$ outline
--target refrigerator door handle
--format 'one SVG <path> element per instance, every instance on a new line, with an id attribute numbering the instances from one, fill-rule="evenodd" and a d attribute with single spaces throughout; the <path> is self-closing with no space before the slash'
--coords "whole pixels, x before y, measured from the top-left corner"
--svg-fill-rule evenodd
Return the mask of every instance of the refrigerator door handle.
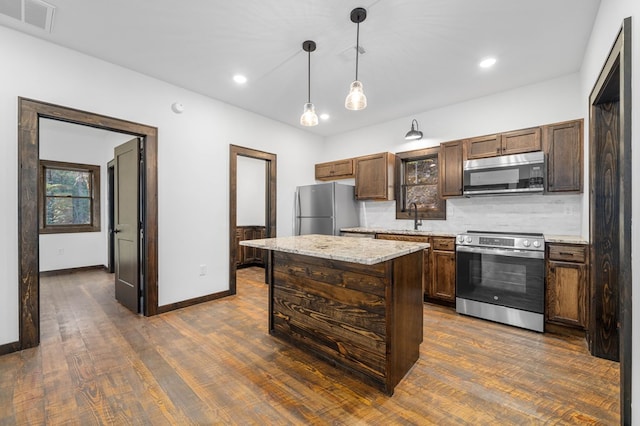
<path id="1" fill-rule="evenodd" d="M 301 219 L 300 214 L 301 210 L 300 201 L 300 195 L 299 191 L 295 191 L 295 197 L 294 204 L 296 221 L 295 222 L 295 230 L 294 235 L 300 235 L 301 225 Z"/>

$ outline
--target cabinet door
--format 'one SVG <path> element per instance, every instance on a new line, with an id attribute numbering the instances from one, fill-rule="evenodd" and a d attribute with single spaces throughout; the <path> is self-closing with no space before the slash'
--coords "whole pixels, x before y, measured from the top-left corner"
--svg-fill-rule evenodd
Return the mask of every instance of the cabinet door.
<path id="1" fill-rule="evenodd" d="M 236 229 L 235 242 L 237 255 L 236 262 L 236 266 L 243 265 L 245 261 L 245 247 L 238 244 L 245 239 L 245 227 L 237 227 Z"/>
<path id="2" fill-rule="evenodd" d="M 352 178 L 354 177 L 353 159 L 342 160 L 317 164 L 315 166 L 315 180 L 332 180 Z"/>
<path id="3" fill-rule="evenodd" d="M 543 131 L 543 135 L 545 150 L 548 154 L 547 171 L 546 192 L 572 193 L 581 193 L 583 189 L 582 174 L 583 176 L 583 149 L 582 120 L 573 121 L 544 126 Z"/>
<path id="4" fill-rule="evenodd" d="M 394 154 L 389 153 L 382 153 L 356 158 L 355 194 L 357 199 L 384 200 L 394 200 L 393 181 L 394 174 L 393 169 L 395 162 Z"/>
<path id="5" fill-rule="evenodd" d="M 586 329 L 588 322 L 588 318 L 587 273 L 587 268 L 585 263 L 577 263 L 554 261 L 548 261 L 547 266 L 547 320 L 575 326 Z"/>
<path id="6" fill-rule="evenodd" d="M 450 302 L 455 302 L 455 252 L 449 251 L 445 251 L 433 250 L 431 266 L 433 277 L 432 275 L 430 297 Z"/>
<path id="7" fill-rule="evenodd" d="M 501 134 L 501 154 L 505 155 L 529 152 L 535 151 L 539 151 L 542 149 L 541 142 L 541 129 L 537 127 L 535 128 L 525 129 Z"/>
<path id="8" fill-rule="evenodd" d="M 439 173 L 440 191 L 442 197 L 461 196 L 463 187 L 463 141 L 454 141 L 441 144 L 439 154 Z"/>
<path id="9" fill-rule="evenodd" d="M 390 234 L 376 234 L 376 239 L 389 240 L 401 241 L 424 242 L 429 243 L 431 242 L 430 237 L 414 235 Z M 430 286 L 430 249 L 423 250 L 423 273 L 422 280 L 423 294 L 427 293 Z"/>
<path id="10" fill-rule="evenodd" d="M 256 256 L 256 248 L 244 246 L 245 251 L 244 254 L 244 263 L 252 263 Z M 243 235 L 244 240 L 250 240 L 254 239 L 255 227 L 245 227 L 244 230 L 244 237 Z"/>
<path id="11" fill-rule="evenodd" d="M 474 159 L 490 157 L 501 155 L 501 146 L 500 135 L 494 134 L 496 135 L 490 135 L 472 138 L 467 140 L 467 159 Z"/>

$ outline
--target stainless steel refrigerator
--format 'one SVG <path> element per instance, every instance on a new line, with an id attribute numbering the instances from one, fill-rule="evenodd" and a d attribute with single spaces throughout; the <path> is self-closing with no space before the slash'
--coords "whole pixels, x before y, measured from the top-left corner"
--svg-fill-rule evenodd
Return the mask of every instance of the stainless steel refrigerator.
<path id="1" fill-rule="evenodd" d="M 297 187 L 295 198 L 295 235 L 317 234 L 332 235 L 340 235 L 340 228 L 356 227 L 360 224 L 354 186 L 332 182 L 331 183 L 302 186 Z"/>

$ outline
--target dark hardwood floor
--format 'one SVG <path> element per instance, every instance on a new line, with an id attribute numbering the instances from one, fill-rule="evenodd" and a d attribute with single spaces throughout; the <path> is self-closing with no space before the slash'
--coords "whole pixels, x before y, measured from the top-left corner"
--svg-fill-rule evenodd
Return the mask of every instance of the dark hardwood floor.
<path id="1" fill-rule="evenodd" d="M 542 334 L 458 315 L 452 309 L 424 304 L 424 338 L 419 359 L 390 398 L 337 369 L 267 334 L 267 289 L 262 268 L 246 268 L 238 271 L 238 295 L 147 318 L 134 315 L 114 301 L 113 275 L 98 271 L 82 271 L 64 276 L 41 277 L 41 346 L 0 357 L 0 425 L 89 424 L 349 424 L 594 424 L 613 425 L 619 423 L 619 364 L 590 356 L 582 338 Z"/>

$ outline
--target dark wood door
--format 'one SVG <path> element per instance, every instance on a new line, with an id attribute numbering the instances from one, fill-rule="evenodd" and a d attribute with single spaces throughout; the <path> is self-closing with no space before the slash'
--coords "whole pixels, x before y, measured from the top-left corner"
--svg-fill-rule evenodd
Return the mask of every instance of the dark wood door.
<path id="1" fill-rule="evenodd" d="M 595 158 L 592 182 L 592 232 L 593 258 L 591 274 L 593 304 L 592 315 L 592 353 L 597 356 L 619 361 L 619 337 L 618 333 L 619 305 L 619 289 L 618 278 L 620 274 L 619 232 L 620 228 L 619 149 L 620 142 L 619 119 L 619 101 L 598 105 L 595 109 Z"/>
<path id="2" fill-rule="evenodd" d="M 537 126 L 536 128 L 532 128 L 514 131 L 501 134 L 501 154 L 506 155 L 536 151 L 541 150 L 541 129 Z"/>
<path id="3" fill-rule="evenodd" d="M 499 133 L 493 135 L 489 135 L 471 138 L 467 140 L 467 159 L 474 159 L 492 157 L 501 155 L 501 142 Z"/>
<path id="4" fill-rule="evenodd" d="M 386 200 L 394 200 L 393 179 L 393 168 L 395 164 L 395 157 L 390 153 L 382 153 L 357 158 L 355 169 L 355 194 L 357 199 Z"/>
<path id="5" fill-rule="evenodd" d="M 582 192 L 583 156 L 582 120 L 576 120 L 567 122 L 544 126 L 543 135 L 545 150 L 548 153 L 546 191 L 549 192 Z"/>
<path id="6" fill-rule="evenodd" d="M 440 144 L 439 172 L 440 194 L 442 197 L 461 196 L 463 188 L 463 141 L 454 141 Z"/>
<path id="7" fill-rule="evenodd" d="M 430 296 L 435 299 L 439 299 L 443 301 L 451 302 L 455 302 L 455 252 L 451 251 L 444 251 L 434 250 L 432 254 L 432 269 L 433 277 L 431 281 L 431 286 Z"/>
<path id="8" fill-rule="evenodd" d="M 139 243 L 140 239 L 139 179 L 140 151 L 138 137 L 115 148 L 114 165 L 114 196 L 115 272 L 115 298 L 123 305 L 133 312 L 139 313 L 140 287 Z"/>

